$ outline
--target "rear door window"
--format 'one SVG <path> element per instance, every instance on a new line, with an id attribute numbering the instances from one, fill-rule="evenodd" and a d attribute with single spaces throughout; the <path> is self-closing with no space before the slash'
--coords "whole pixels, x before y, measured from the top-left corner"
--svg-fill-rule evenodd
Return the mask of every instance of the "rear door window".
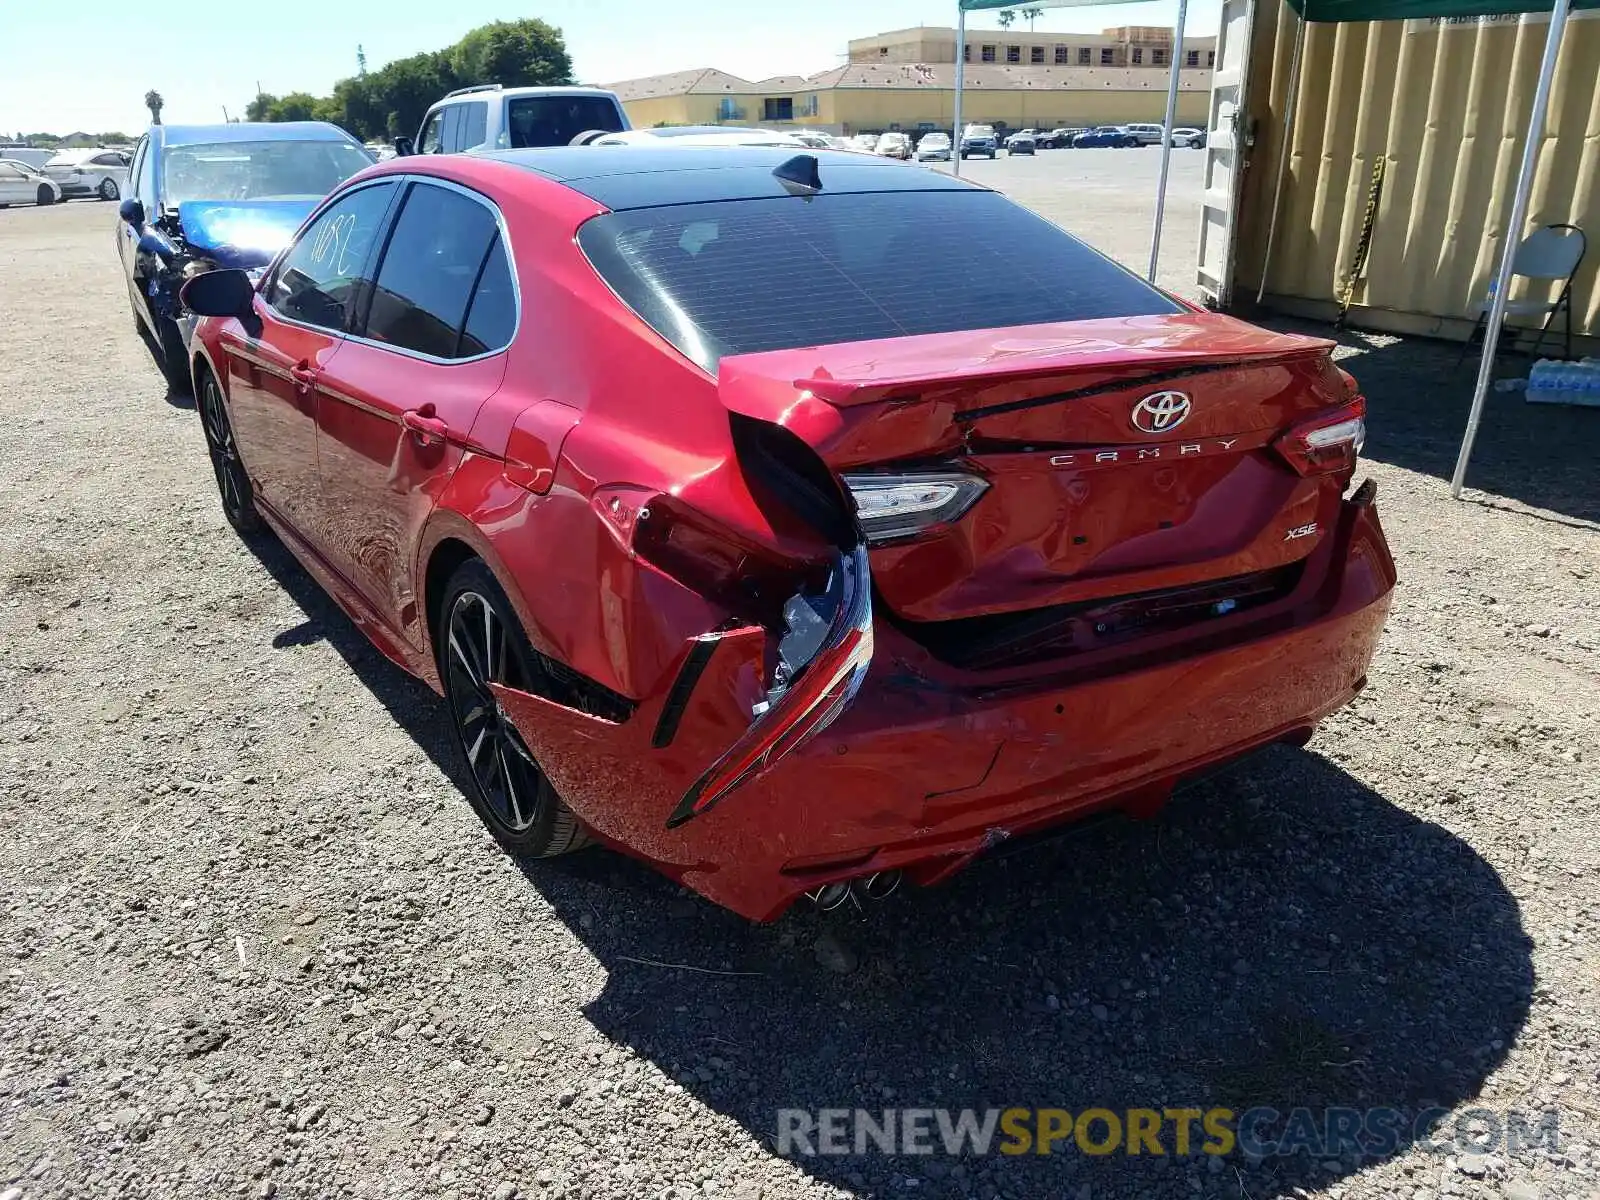
<path id="1" fill-rule="evenodd" d="M 1180 312 L 1178 303 L 1053 224 L 993 192 L 963 189 L 829 195 L 689 204 L 615 212 L 590 219 L 579 231 L 580 247 L 622 300 L 685 355 L 711 372 L 726 355 L 920 334 Z"/>
<path id="2" fill-rule="evenodd" d="M 364 330 L 366 338 L 441 360 L 468 357 L 480 351 L 460 346 L 470 303 L 497 245 L 499 229 L 494 211 L 485 203 L 453 189 L 419 183 L 411 185 L 379 266 Z"/>
<path id="3" fill-rule="evenodd" d="M 616 104 L 608 96 L 555 95 L 514 98 L 506 102 L 507 139 L 511 148 L 567 146 L 578 134 L 590 131 L 619 132 L 625 128 Z"/>
<path id="4" fill-rule="evenodd" d="M 462 107 L 458 105 L 451 105 L 444 110 L 443 130 L 441 137 L 441 147 L 445 153 L 455 153 L 461 149 L 460 139 L 462 111 Z"/>
<path id="5" fill-rule="evenodd" d="M 459 149 L 467 150 L 479 147 L 487 140 L 487 102 L 479 101 L 461 105 L 462 117 L 459 139 Z"/>

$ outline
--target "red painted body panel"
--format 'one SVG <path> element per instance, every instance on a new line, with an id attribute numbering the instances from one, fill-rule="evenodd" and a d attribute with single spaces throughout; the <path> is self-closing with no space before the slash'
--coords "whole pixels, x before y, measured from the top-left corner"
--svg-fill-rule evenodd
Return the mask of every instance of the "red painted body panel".
<path id="1" fill-rule="evenodd" d="M 563 796 L 607 839 L 651 861 L 697 891 L 753 919 L 771 919 L 809 888 L 896 867 L 941 875 L 993 843 L 1102 808 L 1149 805 L 1184 777 L 1273 741 L 1299 739 L 1361 688 L 1385 619 L 1395 577 L 1393 564 L 1372 508 L 1346 504 L 1336 539 L 1289 603 L 1277 613 L 1242 614 L 1233 627 L 1210 630 L 1213 645 L 1147 653 L 1134 660 L 1074 663 L 1049 677 L 1009 686 L 943 669 L 911 642 L 880 626 L 878 658 L 859 698 L 827 733 L 709 814 L 674 831 L 662 828 L 661 815 L 716 752 L 751 700 L 759 648 L 742 635 L 719 648 L 681 727 L 698 735 L 665 753 L 651 750 L 649 737 L 662 697 L 646 703 L 626 726 L 609 725 L 519 693 L 501 697 Z M 849 864 L 844 870 L 785 873 L 786 865 L 832 858 Z"/>
<path id="2" fill-rule="evenodd" d="M 284 542 L 387 656 L 439 689 L 429 591 L 436 555 L 481 557 L 503 586 L 536 649 L 635 706 L 627 719 L 602 720 L 529 693 L 499 690 L 501 702 L 565 800 L 600 837 L 746 916 L 764 920 L 819 883 L 900 867 L 924 881 L 942 877 L 994 842 L 1104 806 L 1146 810 L 1185 775 L 1269 741 L 1298 738 L 1360 688 L 1387 610 L 1394 569 L 1371 505 L 1343 498 L 1347 475 L 1304 473 L 1273 447 L 1282 433 L 1351 399 L 1324 342 L 1275 334 L 1207 313 L 939 335 L 727 357 L 714 378 L 681 356 L 614 296 L 574 245 L 578 226 L 604 209 L 560 184 L 491 158 L 400 159 L 363 174 L 439 175 L 492 197 L 504 216 L 521 294 L 522 327 L 506 352 L 463 364 L 425 363 L 361 342 L 266 322 L 255 339 L 234 319 L 202 320 L 195 352 L 223 381 L 243 460 Z M 742 585 L 772 565 L 807 578 L 841 549 L 772 495 L 734 436 L 738 420 L 791 432 L 826 474 L 935 463 L 985 477 L 989 489 L 960 520 L 869 549 L 876 652 L 860 692 L 827 731 L 756 773 L 713 808 L 669 829 L 668 818 L 704 774 L 746 736 L 769 693 L 780 630 L 722 585 L 724 574 Z M 944 624 L 1126 598 L 1276 572 L 1284 584 L 1254 607 L 1003 663 L 962 669 L 930 648 Z M 1193 394 L 1193 417 L 1179 430 L 1149 435 L 1130 425 L 1130 407 L 1157 386 Z M 401 426 L 401 413 L 427 405 L 447 431 L 441 440 Z M 716 644 L 693 687 L 673 692 L 697 645 Z M 288 367 L 304 359 L 316 373 L 311 395 L 295 391 Z M 673 545 L 705 546 L 707 537 L 727 554 L 672 559 Z"/>

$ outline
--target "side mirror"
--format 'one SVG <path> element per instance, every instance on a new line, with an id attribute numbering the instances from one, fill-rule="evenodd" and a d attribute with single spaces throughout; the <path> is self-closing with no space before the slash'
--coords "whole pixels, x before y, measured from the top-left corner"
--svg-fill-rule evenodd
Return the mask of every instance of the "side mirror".
<path id="1" fill-rule="evenodd" d="M 412 139 L 401 134 L 393 139 L 393 145 L 397 157 L 411 156 L 416 153 Z"/>
<path id="2" fill-rule="evenodd" d="M 145 223 L 145 211 L 141 201 L 133 196 L 123 200 L 119 206 L 119 218 L 136 231 L 141 231 Z"/>
<path id="3" fill-rule="evenodd" d="M 252 314 L 255 289 L 246 271 L 238 269 L 218 269 L 193 276 L 182 287 L 179 294 L 181 304 L 189 311 L 202 316 L 235 317 L 243 319 Z"/>

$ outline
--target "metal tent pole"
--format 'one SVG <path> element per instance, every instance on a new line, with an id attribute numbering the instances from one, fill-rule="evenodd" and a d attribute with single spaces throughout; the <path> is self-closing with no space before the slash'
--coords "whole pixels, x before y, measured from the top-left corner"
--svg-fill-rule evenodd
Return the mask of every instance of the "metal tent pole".
<path id="1" fill-rule="evenodd" d="M 1156 277 L 1172 145 L 1171 146 L 1183 54 L 1183 40 L 1186 18 L 1187 0 L 1179 0 L 1163 135 L 1162 156 L 1147 278 L 1153 285 Z"/>
<path id="2" fill-rule="evenodd" d="M 1307 22 L 1297 14 L 1297 29 L 1292 54 L 1284 117 L 1284 124 L 1279 150 L 1279 160 L 1268 232 L 1257 298 L 1257 305 L 1262 304 L 1273 251 L 1283 188 L 1287 173 L 1293 125 L 1297 107 L 1298 87 Z"/>
<path id="3" fill-rule="evenodd" d="M 1467 427 L 1451 483 L 1451 497 L 1459 500 L 1468 463 L 1479 426 L 1493 371 L 1498 340 L 1504 320 L 1514 260 L 1526 219 L 1530 191 L 1538 159 L 1555 69 L 1570 8 L 1570 0 L 1556 0 L 1552 12 L 1531 112 L 1522 161 L 1511 210 L 1503 235 L 1503 245 L 1496 286 L 1485 328 L 1485 342 Z"/>
<path id="4" fill-rule="evenodd" d="M 964 83 L 966 10 L 965 5 L 958 3 L 958 20 L 957 24 L 955 88 L 952 139 L 952 172 L 958 177 L 961 172 L 961 160 L 962 116 Z"/>

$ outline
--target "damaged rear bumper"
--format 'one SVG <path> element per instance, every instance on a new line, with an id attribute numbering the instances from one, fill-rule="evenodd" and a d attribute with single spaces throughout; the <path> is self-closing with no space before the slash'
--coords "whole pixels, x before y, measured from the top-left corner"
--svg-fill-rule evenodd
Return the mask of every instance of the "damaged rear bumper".
<path id="1" fill-rule="evenodd" d="M 864 683 L 855 669 L 818 680 L 809 724 L 751 721 L 766 692 L 768 640 L 764 629 L 732 629 L 686 641 L 675 678 L 624 723 L 605 722 L 521 692 L 501 691 L 501 701 L 562 796 L 603 839 L 651 862 L 693 890 L 751 919 L 771 920 L 802 894 L 828 883 L 898 869 L 922 884 L 941 880 L 1000 842 L 1103 809 L 1152 810 L 1183 779 L 1275 741 L 1303 742 L 1315 724 L 1359 692 L 1383 628 L 1396 575 L 1367 488 L 1342 504 L 1339 525 L 1283 611 L 1217 627 L 1212 641 L 1172 653 L 1133 652 L 1093 664 L 1070 661 L 1049 677 L 1002 683 L 939 672 L 923 650 L 881 616 L 871 626 L 877 642 Z M 730 765 L 741 772 L 713 810 L 692 811 L 695 788 Z M 756 760 L 739 749 L 782 740 L 784 755 Z M 860 693 L 839 704 L 841 678 Z"/>

